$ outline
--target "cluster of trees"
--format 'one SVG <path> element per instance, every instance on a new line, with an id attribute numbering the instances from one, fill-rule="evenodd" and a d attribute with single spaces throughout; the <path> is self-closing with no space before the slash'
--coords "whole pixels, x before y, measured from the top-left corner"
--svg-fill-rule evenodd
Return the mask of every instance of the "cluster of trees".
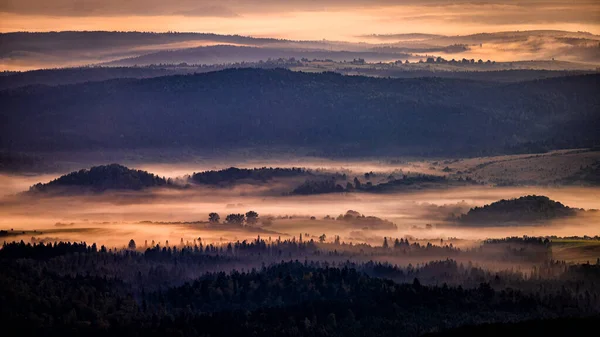
<path id="1" fill-rule="evenodd" d="M 443 185 L 447 185 L 452 183 L 465 184 L 470 184 L 474 182 L 471 179 L 467 180 L 451 180 L 444 176 L 420 174 L 409 176 L 405 175 L 400 179 L 395 179 L 375 185 L 367 185 L 362 189 L 364 189 L 370 192 L 387 192 L 400 189 L 421 188 Z"/>
<path id="2" fill-rule="evenodd" d="M 345 214 L 340 214 L 335 220 L 347 222 L 351 227 L 365 229 L 392 230 L 397 229 L 397 226 L 393 223 L 387 220 L 383 219 L 373 216 L 366 216 L 356 211 L 352 210 L 348 210 Z M 326 219 L 334 219 L 327 216 Z"/>
<path id="3" fill-rule="evenodd" d="M 307 180 L 303 183 L 292 190 L 291 194 L 306 195 L 318 194 L 331 193 L 340 193 L 348 190 L 343 187 L 337 183 L 335 179 L 317 180 Z"/>
<path id="4" fill-rule="evenodd" d="M 249 211 L 244 214 L 238 213 L 233 213 L 226 216 L 225 221 L 226 224 L 234 225 L 238 225 L 240 226 L 245 224 L 248 225 L 255 225 L 258 221 L 259 216 L 257 212 L 253 211 Z M 210 223 L 216 224 L 220 223 L 221 219 L 219 213 L 211 212 L 208 219 Z"/>
<path id="5" fill-rule="evenodd" d="M 487 61 L 483 61 L 482 59 L 477 60 L 473 59 L 468 59 L 464 58 L 461 60 L 454 60 L 456 59 L 447 60 L 442 57 L 437 56 L 439 57 L 427 57 L 427 58 L 423 63 L 423 60 L 418 61 L 421 63 L 440 64 L 470 64 L 487 65 L 491 65 L 497 63 L 494 61 L 492 61 L 488 59 Z"/>
<path id="6" fill-rule="evenodd" d="M 141 252 L 126 250 L 113 250 L 77 243 L 38 244 L 10 243 L 0 248 L 0 320 L 6 336 L 19 335 L 73 336 L 77 335 L 148 336 L 243 336 L 252 335 L 283 336 L 394 336 L 399 334 L 413 336 L 467 325 L 514 322 L 536 319 L 600 315 L 600 265 L 570 265 L 559 261 L 536 265 L 530 273 L 512 270 L 493 271 L 451 260 L 441 260 L 402 267 L 374 261 L 360 262 L 334 258 L 327 254 L 307 259 L 282 261 L 264 260 L 266 254 L 257 254 L 256 249 L 267 249 L 265 243 L 258 239 L 254 242 L 232 244 L 235 255 L 227 254 L 211 244 L 201 248 L 153 247 Z M 402 239 L 397 246 L 413 245 Z M 256 263 L 248 263 L 247 257 L 254 257 Z M 290 240 L 277 245 L 291 245 Z"/>

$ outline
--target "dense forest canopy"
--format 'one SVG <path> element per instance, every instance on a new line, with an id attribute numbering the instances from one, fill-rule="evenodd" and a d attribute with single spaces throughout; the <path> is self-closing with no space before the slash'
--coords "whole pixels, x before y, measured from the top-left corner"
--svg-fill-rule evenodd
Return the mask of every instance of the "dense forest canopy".
<path id="1" fill-rule="evenodd" d="M 543 256 L 527 271 L 508 269 L 494 271 L 449 259 L 414 265 L 402 266 L 370 260 L 359 262 L 357 258 L 376 258 L 369 251 L 351 256 L 339 255 L 340 244 L 317 244 L 312 241 L 278 241 L 270 243 L 259 239 L 218 246 L 198 242 L 167 246 L 137 247 L 132 239 L 126 249 L 111 249 L 101 246 L 63 242 L 42 244 L 9 243 L 0 248 L 0 298 L 2 302 L 0 320 L 8 336 L 43 334 L 49 336 L 101 335 L 154 336 L 170 335 L 189 336 L 244 336 L 250 335 L 273 336 L 415 336 L 465 326 L 475 331 L 488 329 L 483 323 L 501 323 L 504 330 L 529 324 L 538 325 L 537 320 L 562 318 L 563 324 L 573 327 L 587 317 L 597 317 L 600 312 L 600 295 L 596 286 L 600 279 L 600 264 L 569 264 Z M 485 245 L 506 245 L 515 247 L 503 251 L 502 256 L 517 257 L 525 250 L 548 248 L 549 240 L 541 238 L 509 238 L 489 242 Z M 403 239 L 378 247 L 361 246 L 387 253 L 437 249 L 430 244 L 420 247 Z M 472 256 L 483 253 L 475 250 Z M 512 327 L 514 322 L 524 322 Z"/>
<path id="2" fill-rule="evenodd" d="M 47 183 L 39 183 L 31 187 L 29 192 L 59 192 L 69 188 L 80 188 L 96 192 L 100 192 L 108 190 L 140 190 L 145 188 L 171 185 L 171 182 L 146 171 L 130 169 L 124 166 L 117 164 L 111 164 L 109 165 L 95 166 L 89 169 L 84 169 L 69 173 Z"/>
<path id="3" fill-rule="evenodd" d="M 598 142 L 598 110 L 600 99 L 595 89 L 598 85 L 598 75 L 575 76 L 509 84 L 431 78 L 417 79 L 391 79 L 343 76 L 331 73 L 316 74 L 293 72 L 285 70 L 233 69 L 218 72 L 184 76 L 171 76 L 137 80 L 126 79 L 52 87 L 30 87 L 0 92 L 2 131 L 1 148 L 7 150 L 44 150 L 166 148 L 189 146 L 199 149 L 227 149 L 243 147 L 290 147 L 322 154 L 352 156 L 398 153 L 428 154 L 476 154 L 515 151 L 527 152 L 529 146 L 536 149 L 592 146 Z"/>
<path id="4" fill-rule="evenodd" d="M 524 223 L 530 224 L 533 222 L 545 221 L 560 218 L 575 216 L 580 210 L 571 208 L 549 198 L 545 196 L 529 195 L 513 199 L 505 200 L 504 199 L 482 207 L 477 207 L 470 209 L 468 213 L 460 216 L 457 221 L 461 224 L 489 224 Z"/>
<path id="5" fill-rule="evenodd" d="M 231 167 L 226 169 L 205 171 L 197 173 L 193 173 L 191 177 L 191 181 L 198 184 L 216 185 L 230 183 L 234 183 L 240 181 L 249 181 L 266 182 L 274 178 L 285 178 L 309 175 L 313 175 L 311 172 L 301 168 L 256 168 L 250 169 Z"/>

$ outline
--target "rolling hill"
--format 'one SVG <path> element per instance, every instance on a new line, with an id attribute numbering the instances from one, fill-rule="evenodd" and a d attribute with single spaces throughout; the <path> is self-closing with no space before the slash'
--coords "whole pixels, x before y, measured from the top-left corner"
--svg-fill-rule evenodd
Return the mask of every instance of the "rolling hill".
<path id="1" fill-rule="evenodd" d="M 69 173 L 47 183 L 38 183 L 30 188 L 29 193 L 58 193 L 81 192 L 102 192 L 108 190 L 141 190 L 145 188 L 171 185 L 171 183 L 165 179 L 145 171 L 130 169 L 124 166 L 117 164 L 106 165 L 98 166 Z"/>
<path id="2" fill-rule="evenodd" d="M 269 59 L 288 59 L 292 58 L 301 59 L 318 59 L 322 60 L 329 59 L 335 61 L 350 61 L 361 58 L 369 62 L 385 62 L 410 57 L 407 53 L 386 51 L 331 51 L 319 49 L 301 49 L 241 46 L 227 45 L 216 45 L 182 49 L 161 51 L 139 56 L 111 61 L 103 64 L 109 66 L 139 66 L 157 64 L 177 64 L 181 63 L 196 64 L 215 64 L 265 61 Z"/>
<path id="3" fill-rule="evenodd" d="M 470 209 L 468 213 L 461 216 L 456 221 L 462 225 L 491 225 L 498 226 L 505 225 L 524 224 L 529 225 L 554 219 L 575 216 L 580 210 L 568 207 L 559 202 L 552 200 L 545 196 L 528 195 L 519 198 L 506 200 L 501 200 L 482 207 L 477 207 Z"/>

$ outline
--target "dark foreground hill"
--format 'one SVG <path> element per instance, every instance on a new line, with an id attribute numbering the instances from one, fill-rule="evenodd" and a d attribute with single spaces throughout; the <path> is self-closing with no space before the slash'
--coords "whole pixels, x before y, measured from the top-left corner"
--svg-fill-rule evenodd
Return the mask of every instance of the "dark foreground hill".
<path id="1" fill-rule="evenodd" d="M 53 193 L 56 192 L 68 192 L 87 191 L 100 192 L 108 190 L 140 190 L 145 188 L 170 185 L 171 183 L 165 179 L 145 171 L 130 169 L 124 166 L 117 164 L 111 164 L 109 165 L 96 166 L 89 169 L 84 169 L 67 174 L 45 184 L 39 183 L 30 187 L 30 193 L 43 192 Z"/>
<path id="2" fill-rule="evenodd" d="M 0 92 L 0 150 L 43 151 L 102 149 L 168 148 L 192 147 L 199 150 L 228 149 L 255 147 L 302 148 L 321 154 L 354 156 L 374 154 L 478 154 L 537 151 L 541 149 L 592 146 L 600 141 L 600 97 L 597 93 L 600 75 L 575 76 L 509 84 L 433 78 L 411 79 L 388 79 L 346 76 L 330 73 L 317 74 L 293 72 L 285 70 L 232 69 L 205 74 L 161 77 L 141 80 L 126 79 L 52 87 L 30 87 Z"/>
<path id="3" fill-rule="evenodd" d="M 468 213 L 463 215 L 458 218 L 458 223 L 465 225 L 497 225 L 521 223 L 527 224 L 560 218 L 568 217 L 576 215 L 580 210 L 568 207 L 559 202 L 552 200 L 545 196 L 528 195 L 515 199 L 504 200 L 504 199 L 482 207 L 477 207 L 470 209 Z"/>
<path id="4" fill-rule="evenodd" d="M 598 315 L 598 265 L 564 266 L 554 262 L 541 265 L 540 278 L 524 277 L 520 271 L 492 272 L 450 260 L 429 262 L 420 266 L 403 268 L 387 263 L 371 261 L 365 263 L 339 262 L 337 267 L 325 260 L 283 261 L 254 268 L 255 263 L 278 250 L 305 254 L 316 244 L 287 241 L 276 246 L 259 241 L 229 244 L 230 251 L 208 244 L 202 249 L 190 247 L 153 247 L 141 252 L 100 248 L 82 243 L 26 244 L 22 242 L 5 244 L 0 251 L 0 298 L 3 304 L 0 308 L 0 322 L 6 331 L 2 336 L 172 336 L 205 336 L 209 337 L 262 336 L 367 337 L 420 336 L 426 333 L 467 326 L 463 336 L 488 336 L 489 327 L 475 325 L 485 323 L 505 324 L 544 319 L 566 319 L 560 322 L 572 328 L 591 326 L 583 318 Z M 515 335 L 547 336 L 535 332 L 539 324 L 499 327 Z M 239 265 L 247 271 L 214 271 Z M 326 250 L 323 255 L 339 253 Z M 136 245 L 131 239 L 131 250 Z M 449 335 L 459 335 L 450 330 Z"/>

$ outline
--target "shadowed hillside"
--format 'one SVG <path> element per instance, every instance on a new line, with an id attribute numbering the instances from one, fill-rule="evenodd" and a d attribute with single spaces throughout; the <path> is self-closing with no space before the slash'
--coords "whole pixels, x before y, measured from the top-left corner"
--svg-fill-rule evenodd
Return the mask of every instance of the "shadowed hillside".
<path id="1" fill-rule="evenodd" d="M 285 70 L 231 69 L 218 72 L 185 76 L 172 76 L 138 80 L 127 79 L 53 87 L 30 87 L 0 92 L 2 135 L 0 148 L 14 150 L 44 150 L 166 148 L 189 146 L 199 149 L 228 149 L 244 147 L 282 147 L 311 149 L 318 154 L 352 156 L 386 154 L 478 154 L 504 152 L 516 147 L 525 153 L 528 146 L 536 149 L 592 146 L 598 140 L 600 96 L 596 93 L 599 75 L 576 76 L 510 84 L 490 83 L 451 79 L 385 79 L 345 76 L 331 73 L 315 74 L 293 72 Z"/>
<path id="2" fill-rule="evenodd" d="M 379 51 L 334 51 L 315 49 L 267 48 L 250 47 L 246 46 L 220 45 L 210 46 L 184 49 L 161 51 L 144 55 L 107 62 L 105 65 L 116 66 L 135 66 L 157 64 L 177 64 L 181 63 L 198 64 L 215 64 L 244 62 L 252 62 L 265 61 L 269 59 L 286 59 L 293 58 L 300 59 L 304 58 L 309 59 L 327 59 L 335 61 L 352 61 L 355 59 L 364 59 L 370 62 L 380 62 L 410 57 L 407 53 L 387 51 L 383 50 Z"/>

